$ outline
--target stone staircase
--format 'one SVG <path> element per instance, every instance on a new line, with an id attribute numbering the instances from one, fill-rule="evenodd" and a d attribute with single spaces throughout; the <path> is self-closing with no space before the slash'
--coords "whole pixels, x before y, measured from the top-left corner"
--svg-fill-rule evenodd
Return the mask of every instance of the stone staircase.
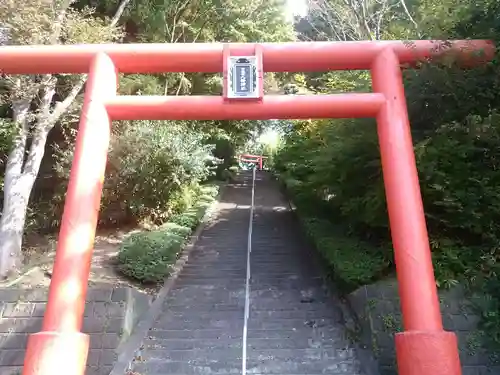
<path id="1" fill-rule="evenodd" d="M 277 187 L 265 174 L 258 173 L 259 178 L 256 182 L 251 261 L 250 307 L 247 325 L 246 366 L 242 369 L 243 340 L 248 231 L 251 199 L 252 176 L 248 174 L 241 176 L 238 182 L 228 187 L 218 208 L 216 219 L 202 233 L 173 288 L 163 302 L 162 310 L 144 340 L 140 353 L 133 364 L 132 373 L 144 375 L 164 375 L 168 374 L 197 375 L 213 374 L 220 375 L 243 374 L 343 374 L 354 375 L 363 374 L 356 353 L 345 336 L 341 312 L 335 297 L 330 295 L 324 286 L 306 244 L 301 238 L 297 225 Z"/>

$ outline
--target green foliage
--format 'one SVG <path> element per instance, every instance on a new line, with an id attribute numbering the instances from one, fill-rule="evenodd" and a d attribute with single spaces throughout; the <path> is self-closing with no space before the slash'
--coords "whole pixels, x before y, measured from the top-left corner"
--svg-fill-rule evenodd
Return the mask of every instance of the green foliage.
<path id="1" fill-rule="evenodd" d="M 229 179 L 230 175 L 229 170 L 234 164 L 236 161 L 235 155 L 236 157 L 235 145 L 232 140 L 230 136 L 226 133 L 219 134 L 215 134 L 208 140 L 215 144 L 215 148 L 213 152 L 214 156 L 222 161 L 216 165 L 215 175 L 217 179 L 224 181 Z"/>
<path id="2" fill-rule="evenodd" d="M 199 219 L 200 213 L 197 209 L 192 209 L 187 212 L 179 214 L 173 215 L 170 219 L 170 221 L 179 225 L 186 227 L 191 228 L 195 227 Z"/>
<path id="3" fill-rule="evenodd" d="M 463 122 L 446 125 L 437 131 L 433 137 L 417 145 L 416 149 L 427 212 L 429 222 L 432 227 L 440 229 L 461 238 L 467 236 L 467 242 L 493 246 L 500 238 L 500 226 L 495 219 L 500 212 L 500 197 L 497 186 L 500 181 L 500 151 L 497 147 L 500 143 L 500 117 L 496 112 L 486 117 L 470 116 Z"/>
<path id="4" fill-rule="evenodd" d="M 200 192 L 197 185 L 208 178 L 211 172 L 207 165 L 214 160 L 212 155 L 213 145 L 205 143 L 205 135 L 190 129 L 182 123 L 145 121 L 125 124 L 115 132 L 111 143 L 101 208 L 101 224 L 116 224 L 126 222 L 143 220 L 161 225 L 171 215 L 183 211 L 190 206 Z M 57 170 L 63 178 L 66 173 L 71 162 L 72 152 L 66 149 L 56 151 L 56 155 L 58 159 Z"/>
<path id="5" fill-rule="evenodd" d="M 115 41 L 122 36 L 121 31 L 109 26 L 109 19 L 97 18 L 93 8 L 83 6 L 79 11 L 72 8 L 66 9 L 68 2 L 50 2 L 43 0 L 27 0 L 22 3 L 12 0 L 2 0 L 0 8 L 0 18 L 3 30 L 8 30 L 9 39 L 12 44 L 30 45 L 35 44 L 50 44 L 59 43 L 63 44 L 96 43 L 110 40 Z M 61 23 L 58 27 L 53 27 L 58 18 Z M 60 18 L 62 9 L 65 9 L 64 16 Z"/>
<path id="6" fill-rule="evenodd" d="M 214 169 L 219 178 L 227 180 L 233 175 L 228 171 L 234 163 L 234 150 L 244 144 L 252 131 L 262 126 L 258 121 L 181 121 L 138 124 L 122 123 L 115 132 L 108 165 L 99 225 L 118 225 L 125 223 L 146 220 L 159 224 L 175 213 L 181 212 L 190 200 L 189 195 L 193 184 L 213 176 Z M 294 39 L 293 25 L 285 20 L 282 0 L 263 1 L 253 0 L 182 1 L 132 0 L 128 4 L 116 27 L 109 27 L 109 18 L 114 16 L 118 3 L 114 1 L 79 0 L 72 3 L 65 15 L 58 43 L 143 42 L 178 43 L 204 42 L 285 41 Z M 74 135 L 66 139 L 59 134 L 76 128 L 80 101 L 80 95 L 75 102 L 74 110 L 49 137 L 48 142 L 55 148 L 54 152 L 48 147 L 40 172 L 41 176 L 35 186 L 29 210 L 28 231 L 56 231 L 60 223 L 74 142 Z M 2 37 L 7 36 L 12 44 L 48 44 L 52 33 L 56 35 L 59 29 L 54 26 L 62 2 L 49 2 L 42 0 L 30 0 L 21 4 L 12 0 L 5 0 L 0 7 L 0 18 L 3 22 Z M 120 78 L 120 94 L 131 95 L 219 95 L 222 90 L 222 76 L 218 74 L 165 73 L 152 75 L 122 74 Z M 9 121 L 12 114 L 12 96 L 30 94 L 41 82 L 41 76 L 23 77 L 17 82 L 8 77 L 1 76 L 2 95 L 7 82 L 11 88 L 20 84 L 22 89 L 1 97 L 0 117 Z M 77 77 L 59 74 L 54 100 L 47 107 L 53 108 L 72 88 Z M 37 109 L 45 96 L 40 92 L 33 102 L 33 116 L 44 113 Z M 4 145 L 9 149 L 11 139 L 5 140 L 0 129 L 0 164 L 3 159 Z M 266 88 L 277 86 L 277 79 L 271 74 L 266 74 Z M 215 145 L 214 159 L 206 160 L 205 155 L 214 151 L 211 145 Z M 162 143 L 165 138 L 166 150 L 162 150 Z"/>
<path id="7" fill-rule="evenodd" d="M 486 341 L 488 346 L 496 349 L 500 348 L 500 332 L 499 328 L 500 322 L 500 294 L 499 292 L 500 284 L 497 277 L 496 279 L 490 279 L 485 282 L 485 293 L 476 294 L 474 299 L 475 303 L 475 309 L 478 314 L 482 318 L 479 327 L 482 333 L 482 341 Z M 500 359 L 497 349 L 495 359 L 497 363 Z"/>
<path id="8" fill-rule="evenodd" d="M 390 263 L 383 249 L 378 248 L 367 242 L 361 241 L 354 236 L 350 236 L 338 225 L 333 225 L 329 220 L 312 217 L 304 217 L 303 222 L 304 226 L 309 236 L 313 241 L 324 259 L 330 272 L 330 276 L 335 280 L 343 293 L 348 293 L 355 290 L 360 286 L 368 284 L 380 278 L 387 271 Z"/>
<path id="9" fill-rule="evenodd" d="M 174 263 L 181 248 L 184 238 L 173 231 L 165 229 L 151 232 L 142 232 L 130 235 L 123 243 L 118 256 L 118 260 L 119 264 L 118 268 L 120 272 L 143 283 L 156 283 L 162 281 L 165 277 L 169 275 L 171 268 Z"/>
<path id="10" fill-rule="evenodd" d="M 214 199 L 218 192 L 217 186 L 206 185 L 198 189 L 198 195 L 192 205 L 183 212 L 173 215 L 168 222 L 153 231 L 133 233 L 123 241 L 118 254 L 118 270 L 125 275 L 137 281 L 147 284 L 160 282 L 169 275 L 184 244 L 194 228 L 199 224 L 206 212 L 207 208 Z"/>
<path id="11" fill-rule="evenodd" d="M 496 219 L 500 214 L 499 172 L 500 128 L 500 73 L 498 56 L 490 63 L 478 68 L 466 70 L 460 68 L 456 56 L 448 52 L 442 58 L 420 65 L 419 69 L 404 71 L 405 88 L 418 168 L 438 286 L 447 289 L 459 283 L 467 283 L 482 297 L 483 303 L 478 305 L 483 318 L 481 323 L 491 346 L 500 350 L 500 329 L 498 309 L 500 305 L 498 290 L 500 228 Z M 352 281 L 353 286 L 371 282 L 394 269 L 376 126 L 375 121 L 361 120 L 331 120 L 297 121 L 283 127 L 284 141 L 274 160 L 275 171 L 293 194 L 297 206 L 302 207 L 302 215 L 315 219 L 306 225 L 338 279 Z M 448 0 L 439 2 L 432 0 L 420 0 L 406 3 L 419 29 L 409 27 L 408 17 L 402 9 L 393 8 L 390 12 L 392 22 L 382 21 L 381 37 L 408 39 L 416 37 L 464 39 L 477 38 L 500 39 L 499 2 L 491 0 L 473 1 Z M 322 93 L 362 91 L 370 91 L 369 78 L 365 72 L 307 73 L 303 80 L 293 82 L 311 91 Z M 339 29 L 345 28 L 345 23 L 329 24 L 326 15 L 349 21 L 347 9 L 338 0 L 326 0 L 322 9 L 317 9 L 297 26 L 311 39 L 343 39 Z M 342 242 L 347 232 L 347 238 L 370 242 L 360 253 L 361 259 L 352 263 L 344 250 L 355 245 Z M 358 25 L 351 19 L 352 29 L 347 27 L 347 39 L 368 31 L 365 25 Z M 334 234 L 340 222 L 344 231 Z M 346 252 L 356 259 L 358 251 Z M 375 2 L 367 1 L 367 10 Z"/>

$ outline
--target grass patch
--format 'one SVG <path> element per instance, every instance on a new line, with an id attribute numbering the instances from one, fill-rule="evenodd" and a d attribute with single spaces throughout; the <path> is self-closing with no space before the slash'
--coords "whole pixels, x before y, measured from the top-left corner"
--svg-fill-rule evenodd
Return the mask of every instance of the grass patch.
<path id="1" fill-rule="evenodd" d="M 170 220 L 155 230 L 136 233 L 132 234 L 123 241 L 118 254 L 118 270 L 126 276 L 145 284 L 152 284 L 162 282 L 165 277 L 169 276 L 176 261 L 186 241 L 205 215 L 207 209 L 214 200 L 219 191 L 217 186 L 208 185 L 202 187 L 194 205 L 184 212 L 172 216 Z"/>

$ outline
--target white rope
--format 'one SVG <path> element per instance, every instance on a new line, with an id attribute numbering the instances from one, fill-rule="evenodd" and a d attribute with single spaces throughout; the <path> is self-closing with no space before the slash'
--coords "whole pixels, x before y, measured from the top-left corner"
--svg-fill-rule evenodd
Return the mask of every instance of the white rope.
<path id="1" fill-rule="evenodd" d="M 247 351 L 247 342 L 248 324 L 250 304 L 250 281 L 251 277 L 250 260 L 250 256 L 252 248 L 253 213 L 254 211 L 255 187 L 256 169 L 257 168 L 253 168 L 251 201 L 247 244 L 247 270 L 246 275 L 245 298 L 244 327 L 243 330 L 242 357 L 242 375 L 246 375 Z"/>

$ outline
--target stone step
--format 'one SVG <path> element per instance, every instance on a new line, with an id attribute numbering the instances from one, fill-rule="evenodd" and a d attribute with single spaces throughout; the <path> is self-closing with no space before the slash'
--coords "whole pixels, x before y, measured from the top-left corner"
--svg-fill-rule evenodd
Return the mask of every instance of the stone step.
<path id="1" fill-rule="evenodd" d="M 295 281 L 292 280 L 287 282 L 287 286 L 257 283 L 250 283 L 250 298 L 254 299 L 259 298 L 285 298 L 314 299 L 319 297 L 323 298 L 327 296 L 328 292 L 319 281 L 307 283 L 299 280 Z M 199 293 L 206 297 L 217 295 L 239 295 L 245 289 L 245 283 L 234 284 L 220 283 L 216 281 L 212 281 L 204 284 L 182 284 L 174 286 L 169 297 L 182 296 L 189 297 L 195 294 Z"/>
<path id="2" fill-rule="evenodd" d="M 256 272 L 252 272 L 251 277 L 252 284 L 258 284 L 259 282 L 263 283 L 268 282 L 276 282 L 295 281 L 300 282 L 298 281 L 309 282 L 313 281 L 318 282 L 323 282 L 324 278 L 307 274 L 303 272 L 297 273 L 277 274 L 267 275 Z"/>
<path id="3" fill-rule="evenodd" d="M 273 311 L 287 311 L 291 312 L 298 311 L 322 311 L 326 314 L 330 314 L 333 311 L 336 315 L 337 311 L 331 304 L 318 302 L 310 303 L 300 303 L 295 302 L 291 304 L 286 304 L 275 301 L 269 300 L 267 305 L 261 301 L 261 303 L 257 305 L 253 304 L 250 305 L 250 312 Z M 195 311 L 200 313 L 204 313 L 224 311 L 243 311 L 244 307 L 244 300 L 241 300 L 241 303 L 223 304 L 204 304 L 196 303 L 184 305 L 168 305 L 168 312 L 178 313 L 187 312 L 192 313 Z"/>
<path id="4" fill-rule="evenodd" d="M 242 367 L 241 361 L 236 360 L 233 362 L 229 363 L 218 361 L 211 363 L 205 360 L 198 360 L 191 363 L 181 362 L 152 361 L 138 362 L 134 362 L 134 373 L 153 375 L 179 374 L 186 375 L 205 375 L 209 374 L 214 375 L 241 375 Z"/>
<path id="5" fill-rule="evenodd" d="M 173 307 L 175 308 L 185 306 L 191 306 L 192 308 L 196 308 L 196 306 L 219 305 L 245 304 L 244 292 L 241 296 L 232 296 L 228 295 L 219 296 L 215 299 L 213 296 L 196 298 L 196 296 L 185 297 L 181 298 L 166 298 L 163 304 L 166 309 Z"/>
<path id="6" fill-rule="evenodd" d="M 323 305 L 331 303 L 332 299 L 327 297 L 317 298 L 313 298 L 296 296 L 293 298 L 282 299 L 264 298 L 255 298 L 251 300 L 251 307 L 258 310 L 271 309 L 269 310 L 290 309 L 296 309 L 306 305 L 314 305 L 319 304 Z"/>
<path id="7" fill-rule="evenodd" d="M 148 331 L 148 337 L 155 339 L 176 339 L 183 340 L 187 339 L 204 340 L 234 340 L 232 339 L 242 340 L 243 329 L 239 327 L 236 329 L 212 328 L 212 329 L 207 328 L 195 330 L 179 329 L 177 328 L 169 329 L 163 327 L 159 328 L 154 328 Z"/>
<path id="8" fill-rule="evenodd" d="M 318 339 L 323 338 L 327 340 L 339 338 L 343 337 L 344 330 L 338 326 L 320 327 L 312 327 L 306 326 L 301 328 L 261 329 L 250 329 L 247 333 L 248 340 L 254 339 L 258 340 L 265 339 L 270 339 L 295 340 L 300 338 L 313 339 Z M 205 328 L 194 331 L 183 329 L 170 329 L 154 327 L 148 333 L 148 337 L 155 339 L 175 339 L 184 340 L 188 339 L 201 340 L 215 340 L 236 339 L 241 340 L 243 330 L 238 328 L 229 330 L 220 328 L 211 329 Z"/>
<path id="9" fill-rule="evenodd" d="M 314 309 L 308 310 L 293 309 L 295 310 L 251 310 L 250 315 L 250 320 L 253 321 L 271 320 L 294 319 L 322 319 L 326 318 L 331 319 L 339 319 L 339 313 L 333 309 L 329 310 Z"/>
<path id="10" fill-rule="evenodd" d="M 251 349 L 247 351 L 247 358 L 251 360 L 262 361 L 271 360 L 292 362 L 297 361 L 303 362 L 308 361 L 351 361 L 356 357 L 352 349 L 324 348 L 282 349 Z"/>
<path id="11" fill-rule="evenodd" d="M 355 375 L 360 374 L 359 369 L 359 364 L 348 351 L 337 350 L 335 354 L 331 354 L 329 357 L 322 359 L 317 356 L 292 357 L 287 354 L 284 359 L 278 359 L 271 355 L 264 355 L 257 357 L 247 359 L 247 372 L 251 374 L 257 373 L 270 374 L 316 374 Z M 155 374 L 171 374 L 173 373 L 189 375 L 199 375 L 214 374 L 218 375 L 241 374 L 242 360 L 235 355 L 223 355 L 218 358 L 205 358 L 201 352 L 198 357 L 192 360 L 186 361 L 168 361 L 160 357 L 156 358 L 150 357 L 145 361 L 136 363 L 134 367 L 134 371 L 150 375 Z"/>
<path id="12" fill-rule="evenodd" d="M 236 247 L 222 246 L 221 242 L 210 244 L 201 242 L 198 248 L 190 253 L 190 259 L 196 259 L 199 257 L 218 255 L 222 254 L 230 258 L 245 255 L 247 254 L 247 233 L 244 234 L 246 235 L 234 242 L 238 244 Z M 306 259 L 309 254 L 303 252 L 301 248 L 293 245 L 281 246 L 277 247 L 274 243 L 260 244 L 252 243 L 252 247 L 251 256 L 256 259 L 264 258 L 266 255 L 273 259 L 286 258 L 290 259 L 290 255 L 294 256 L 291 260 L 302 258 Z M 245 243 L 240 241 L 245 240 Z"/>
<path id="13" fill-rule="evenodd" d="M 338 319 L 312 319 L 308 320 L 304 319 L 278 319 L 280 320 L 266 321 L 260 321 L 250 320 L 248 324 L 248 329 L 263 329 L 265 330 L 270 329 L 274 330 L 285 329 L 298 329 L 306 327 L 313 328 L 318 328 L 327 327 L 340 324 Z"/>
<path id="14" fill-rule="evenodd" d="M 271 271 L 275 272 L 279 271 L 287 273 L 295 272 L 304 270 L 304 262 L 299 261 L 295 262 L 286 261 L 285 259 L 280 261 L 270 262 L 263 262 L 259 263 L 251 262 L 251 267 L 256 268 L 255 271 L 257 271 L 257 266 L 260 273 Z"/>
<path id="15" fill-rule="evenodd" d="M 155 324 L 155 326 L 159 326 L 166 329 L 171 328 L 182 330 L 190 330 L 213 329 L 221 329 L 234 330 L 243 329 L 243 316 L 239 319 L 231 319 L 231 320 L 212 318 L 213 317 L 203 318 L 196 317 L 190 318 L 182 318 L 167 316 L 162 316 Z"/>
<path id="16" fill-rule="evenodd" d="M 341 329 L 333 326 L 327 327 L 313 327 L 315 328 L 308 327 L 296 328 L 264 329 L 249 329 L 247 335 L 248 339 L 283 339 L 285 340 L 299 338 L 299 337 L 314 338 L 327 337 L 325 338 L 334 337 L 340 334 Z"/>
<path id="17" fill-rule="evenodd" d="M 244 254 L 232 255 L 229 256 L 223 253 L 221 254 L 207 254 L 196 256 L 190 256 L 190 268 L 194 268 L 207 266 L 208 263 L 215 266 L 215 262 L 224 262 L 224 264 L 218 266 L 222 268 L 228 265 L 246 265 L 247 261 L 247 254 L 245 249 Z M 266 257 L 264 254 L 256 258 L 252 252 L 251 257 L 251 265 L 257 266 L 258 265 L 267 266 L 268 268 L 275 267 L 281 267 L 285 266 L 288 268 L 296 268 L 303 269 L 306 259 L 303 260 L 299 259 L 291 261 L 288 258 L 294 254 L 285 255 L 281 257 Z"/>
<path id="18" fill-rule="evenodd" d="M 206 329 L 238 329 L 243 327 L 243 315 L 234 313 L 230 316 L 224 315 L 220 318 L 215 314 L 207 314 L 200 316 L 191 316 L 184 317 L 180 314 L 176 316 L 169 315 L 163 316 L 155 323 L 155 327 L 161 327 L 164 329 L 169 329 L 173 328 L 181 330 Z M 324 315 L 318 318 L 309 317 L 305 313 L 300 318 L 291 313 L 288 318 L 280 318 L 264 320 L 250 319 L 248 325 L 248 329 L 264 329 L 268 330 L 285 329 L 299 329 L 304 327 L 315 328 L 322 328 L 341 323 L 341 317 L 333 313 L 331 317 L 325 318 Z"/>
<path id="19" fill-rule="evenodd" d="M 246 279 L 246 269 L 236 270 L 227 271 L 227 270 L 222 273 L 220 271 L 212 270 L 206 270 L 201 271 L 191 270 L 185 270 L 180 273 L 178 280 L 189 279 L 216 279 L 222 282 L 228 278 L 241 278 Z M 227 277 L 221 278 L 221 274 L 223 274 Z"/>
<path id="20" fill-rule="evenodd" d="M 330 295 L 312 260 L 312 253 L 294 228 L 296 222 L 289 213 L 272 211 L 273 206 L 286 205 L 278 192 L 269 188 L 264 180 L 256 185 L 256 206 L 255 211 L 251 254 L 250 311 L 247 334 L 247 374 L 252 375 L 318 375 L 322 374 L 341 375 L 360 375 L 355 354 L 350 345 L 341 321 L 342 316 L 335 297 Z M 250 195 L 251 173 L 246 173 L 247 185 L 229 187 L 218 214 L 220 220 L 203 232 L 190 255 L 188 261 L 162 306 L 163 311 L 143 342 L 140 361 L 134 364 L 133 373 L 152 375 L 242 375 L 243 336 L 249 209 Z"/>
<path id="21" fill-rule="evenodd" d="M 251 281 L 250 287 L 252 291 L 274 290 L 278 290 L 294 292 L 300 292 L 301 290 L 314 288 L 319 289 L 323 289 L 323 283 L 318 280 L 275 280 L 274 282 L 270 281 L 265 282 L 259 281 Z"/>
<path id="22" fill-rule="evenodd" d="M 180 313 L 188 311 L 190 313 L 196 312 L 201 313 L 219 312 L 228 311 L 237 311 L 243 313 L 244 311 L 244 300 L 242 304 L 209 304 L 203 305 L 199 304 L 191 305 L 183 305 L 171 306 L 173 305 L 168 306 L 168 312 L 176 313 Z"/>
<path id="23" fill-rule="evenodd" d="M 250 297 L 254 300 L 263 299 L 282 299 L 285 301 L 289 300 L 302 299 L 307 299 L 320 300 L 328 297 L 326 291 L 319 288 L 306 288 L 308 287 L 295 290 L 286 290 L 275 288 L 269 288 L 258 290 L 251 289 L 250 293 Z"/>
<path id="24" fill-rule="evenodd" d="M 209 348 L 189 350 L 183 350 L 161 349 L 157 348 L 145 351 L 141 356 L 144 361 L 153 362 L 165 361 L 170 362 L 211 363 L 219 361 L 232 363 L 236 365 L 241 364 L 242 358 L 242 347 L 220 348 Z"/>
<path id="25" fill-rule="evenodd" d="M 224 349 L 222 350 L 231 349 L 235 349 L 242 350 L 242 337 L 235 339 L 165 339 L 150 337 L 144 341 L 144 347 L 143 351 L 154 350 L 187 350 Z M 242 336 L 242 330 L 239 334 Z"/>
<path id="26" fill-rule="evenodd" d="M 314 309 L 302 310 L 298 308 L 286 310 L 266 310 L 262 309 L 258 310 L 250 309 L 250 322 L 261 321 L 272 321 L 284 319 L 305 319 L 305 320 L 330 318 L 331 319 L 337 319 L 339 316 L 338 312 L 333 309 Z M 244 306 L 240 306 L 230 310 L 222 310 L 200 311 L 198 308 L 194 309 L 186 309 L 183 311 L 171 311 L 165 312 L 160 319 L 185 320 L 193 320 L 197 319 L 204 320 L 212 319 L 223 320 L 228 320 L 243 319 Z"/>
<path id="27" fill-rule="evenodd" d="M 176 299 L 198 297 L 202 299 L 225 296 L 230 296 L 235 297 L 245 293 L 245 282 L 230 285 L 224 284 L 219 285 L 217 280 L 213 280 L 203 285 L 197 284 L 191 285 L 189 284 L 176 286 L 176 284 L 167 297 L 168 300 Z"/>
<path id="28" fill-rule="evenodd" d="M 248 339 L 247 346 L 247 350 L 265 350 L 265 351 L 273 349 L 294 349 L 292 350 L 301 349 L 335 349 L 347 347 L 348 343 L 347 339 L 341 336 L 333 338 L 327 339 L 321 337 L 317 338 L 311 338 L 304 336 L 300 338 L 290 339 L 277 338 L 273 339 Z"/>
<path id="29" fill-rule="evenodd" d="M 221 265 L 219 262 L 214 262 L 214 264 L 201 263 L 199 264 L 189 264 L 183 267 L 183 273 L 189 273 L 187 272 L 196 273 L 201 272 L 207 270 L 215 271 L 224 273 L 225 272 L 233 272 L 246 271 L 246 263 L 242 262 L 237 264 L 227 264 L 225 263 Z"/>
<path id="30" fill-rule="evenodd" d="M 257 294 L 257 293 L 266 294 L 263 292 L 272 293 L 286 293 L 290 294 L 299 293 L 320 294 L 324 295 L 328 293 L 327 289 L 320 280 L 309 280 L 305 279 L 299 280 L 285 280 L 278 280 L 273 283 L 268 282 L 254 281 L 250 281 L 250 288 L 252 293 Z M 312 293 L 308 291 L 314 291 Z"/>
<path id="31" fill-rule="evenodd" d="M 232 347 L 230 348 L 212 348 L 181 350 L 154 348 L 143 352 L 141 356 L 144 361 L 151 361 L 186 362 L 205 361 L 209 363 L 217 361 L 241 362 L 242 358 L 242 347 Z M 342 361 L 354 358 L 354 354 L 350 353 L 348 349 L 344 350 L 329 348 L 313 348 L 291 349 L 270 349 L 260 350 L 249 348 L 247 355 L 247 360 L 263 361 L 267 360 L 286 361 L 292 362 L 297 361 Z"/>
<path id="32" fill-rule="evenodd" d="M 257 373 L 268 374 L 321 374 L 344 375 L 360 375 L 359 363 L 353 358 L 345 358 L 342 354 L 336 358 L 320 360 L 313 358 L 300 358 L 293 361 L 286 360 L 278 360 L 271 357 L 247 360 L 247 373 L 253 374 Z"/>
<path id="33" fill-rule="evenodd" d="M 163 304 L 165 308 L 173 307 L 188 306 L 195 307 L 201 305 L 201 306 L 212 305 L 230 305 L 235 304 L 240 305 L 245 303 L 245 299 L 244 292 L 242 292 L 241 295 L 220 294 L 216 295 L 205 296 L 197 298 L 196 296 L 180 296 L 177 298 L 169 298 L 165 300 Z"/>
<path id="34" fill-rule="evenodd" d="M 346 338 L 340 335 L 326 338 L 319 335 L 310 338 L 311 334 L 304 333 L 299 337 L 296 335 L 288 338 L 286 333 L 281 332 L 274 338 L 249 338 L 247 342 L 247 350 L 263 351 L 275 349 L 297 349 L 301 350 L 308 349 L 337 349 L 347 347 L 349 342 Z M 144 350 L 197 350 L 227 348 L 242 349 L 242 330 L 238 338 L 204 339 L 192 339 L 162 338 L 155 336 L 149 336 L 144 342 Z M 237 332 L 231 336 L 238 336 Z M 166 337 L 171 337 L 167 332 Z"/>
<path id="35" fill-rule="evenodd" d="M 219 275 L 215 275 L 211 277 L 188 277 L 184 276 L 177 279 L 175 284 L 177 286 L 175 287 L 192 286 L 211 284 L 216 284 L 221 286 L 244 285 L 246 280 L 243 275 L 236 277 L 232 276 L 221 280 Z"/>
<path id="36" fill-rule="evenodd" d="M 187 309 L 184 311 L 170 311 L 163 313 L 160 319 L 163 321 L 170 320 L 178 321 L 179 320 L 187 321 L 202 320 L 206 321 L 211 320 L 243 320 L 244 306 L 243 306 L 236 310 L 222 311 L 213 311 L 203 312 L 193 309 Z"/>
<path id="37" fill-rule="evenodd" d="M 232 298 L 241 296 L 245 297 L 245 292 L 244 285 L 238 285 L 228 289 L 221 288 L 216 288 L 213 286 L 188 286 L 181 288 L 173 289 L 168 296 L 168 300 L 176 299 L 191 298 L 207 299 L 214 298 L 212 299 L 227 298 Z"/>

